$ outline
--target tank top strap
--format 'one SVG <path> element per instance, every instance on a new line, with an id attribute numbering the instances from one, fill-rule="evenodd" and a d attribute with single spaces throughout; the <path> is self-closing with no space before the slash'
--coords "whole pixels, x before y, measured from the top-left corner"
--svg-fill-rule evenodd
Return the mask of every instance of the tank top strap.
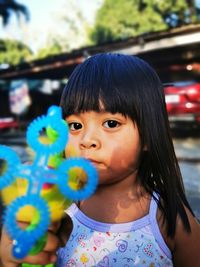
<path id="1" fill-rule="evenodd" d="M 150 204 L 149 214 L 151 221 L 155 221 L 155 220 L 157 221 L 156 217 L 158 205 L 159 199 L 159 194 L 158 194 L 154 192 L 153 193 Z"/>
<path id="2" fill-rule="evenodd" d="M 153 192 L 152 198 L 150 204 L 149 216 L 150 220 L 151 228 L 155 238 L 158 243 L 160 247 L 167 256 L 171 259 L 172 255 L 171 256 L 171 252 L 168 247 L 164 240 L 164 239 L 160 231 L 157 219 L 157 214 L 158 204 L 160 197 L 158 193 Z"/>

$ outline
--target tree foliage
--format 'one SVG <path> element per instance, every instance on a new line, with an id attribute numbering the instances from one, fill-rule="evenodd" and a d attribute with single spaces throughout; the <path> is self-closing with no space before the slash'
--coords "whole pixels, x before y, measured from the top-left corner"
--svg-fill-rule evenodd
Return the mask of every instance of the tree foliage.
<path id="1" fill-rule="evenodd" d="M 3 64 L 12 65 L 16 65 L 20 63 L 22 63 L 31 59 L 32 55 L 32 53 L 30 49 L 27 46 L 20 42 L 15 40 L 0 40 L 0 65 Z"/>
<path id="2" fill-rule="evenodd" d="M 44 47 L 40 49 L 39 50 L 36 55 L 35 58 L 39 59 L 44 58 L 51 55 L 55 55 L 61 53 L 62 53 L 62 47 L 59 41 L 60 40 L 53 40 L 55 41 L 51 41 L 51 44 L 46 46 L 47 47 Z"/>
<path id="3" fill-rule="evenodd" d="M 91 39 L 95 44 L 99 44 L 127 38 L 132 36 L 136 36 L 141 34 L 163 30 L 166 30 L 173 27 L 179 27 L 183 25 L 196 22 L 198 20 L 197 9 L 195 6 L 194 1 L 180 0 L 104 0 L 102 7 L 98 10 L 95 24 L 90 34 Z"/>
<path id="4" fill-rule="evenodd" d="M 29 13 L 27 7 L 19 3 L 14 0 L 0 0 L 0 17 L 2 17 L 3 24 L 4 26 L 8 24 L 11 16 L 12 14 L 16 14 L 18 18 L 22 13 L 26 18 L 28 21 L 29 17 Z"/>
<path id="5" fill-rule="evenodd" d="M 78 1 L 68 0 L 63 4 L 63 8 L 57 13 L 54 19 L 55 23 L 55 27 L 53 30 L 51 27 L 51 32 L 48 34 L 45 47 L 41 48 L 36 55 L 37 58 L 42 58 L 51 55 L 59 54 L 59 53 L 72 51 L 70 50 L 74 49 L 78 49 L 82 46 L 88 43 L 87 21 L 86 21 L 80 6 L 78 5 Z M 66 12 L 67 9 L 70 12 Z"/>

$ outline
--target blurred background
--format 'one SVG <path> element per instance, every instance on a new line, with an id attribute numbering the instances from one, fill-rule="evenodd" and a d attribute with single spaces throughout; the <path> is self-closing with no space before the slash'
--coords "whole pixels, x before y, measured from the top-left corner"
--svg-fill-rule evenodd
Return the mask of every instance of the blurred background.
<path id="1" fill-rule="evenodd" d="M 106 51 L 123 53 L 131 55 L 137 55 L 147 61 L 155 68 L 163 82 L 170 125 L 176 152 L 181 169 L 188 198 L 198 218 L 200 219 L 200 47 L 200 0 L 60 0 L 0 0 L 0 143 L 8 145 L 17 151 L 23 161 L 27 161 L 29 156 L 25 137 L 27 124 L 37 116 L 46 113 L 48 107 L 53 104 L 59 104 L 60 97 L 64 86 L 74 68 L 88 57 L 97 53 Z"/>

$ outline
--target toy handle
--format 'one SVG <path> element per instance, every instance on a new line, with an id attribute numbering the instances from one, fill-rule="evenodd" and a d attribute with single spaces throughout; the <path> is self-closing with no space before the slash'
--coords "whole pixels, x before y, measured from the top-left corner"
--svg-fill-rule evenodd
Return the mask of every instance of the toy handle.
<path id="1" fill-rule="evenodd" d="M 44 235 L 44 236 L 40 238 L 34 246 L 29 253 L 29 255 L 35 255 L 37 254 L 42 250 L 46 243 L 47 238 L 47 234 Z M 21 266 L 24 267 L 54 267 L 54 264 L 51 264 L 43 265 L 23 263 Z"/>

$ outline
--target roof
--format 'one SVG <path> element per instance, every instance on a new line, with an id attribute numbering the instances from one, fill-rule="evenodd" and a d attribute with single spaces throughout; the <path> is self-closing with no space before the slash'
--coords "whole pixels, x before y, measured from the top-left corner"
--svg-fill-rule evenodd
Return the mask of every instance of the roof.
<path id="1" fill-rule="evenodd" d="M 122 40 L 95 46 L 89 46 L 74 50 L 68 53 L 64 53 L 57 55 L 47 57 L 43 59 L 33 61 L 17 65 L 0 71 L 0 79 L 19 79 L 23 78 L 38 79 L 58 79 L 67 78 L 71 73 L 75 67 L 77 65 L 84 61 L 88 56 L 103 52 L 115 52 L 138 55 L 146 60 L 157 68 L 174 63 L 184 64 L 195 60 L 200 62 L 200 53 L 199 49 L 200 39 L 200 24 L 190 25 L 166 31 L 156 32 L 144 34 L 136 37 L 132 37 L 125 40 Z"/>

